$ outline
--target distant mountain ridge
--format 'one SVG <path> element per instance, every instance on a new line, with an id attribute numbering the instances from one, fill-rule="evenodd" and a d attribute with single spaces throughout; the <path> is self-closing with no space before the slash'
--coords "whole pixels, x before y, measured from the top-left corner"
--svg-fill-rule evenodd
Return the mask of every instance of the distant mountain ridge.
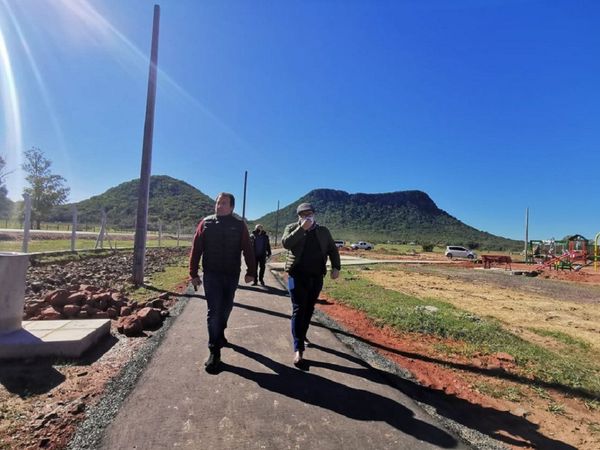
<path id="1" fill-rule="evenodd" d="M 148 211 L 148 228 L 157 230 L 159 221 L 163 223 L 163 230 L 175 231 L 179 223 L 184 233 L 189 233 L 193 230 L 201 218 L 214 212 L 214 200 L 186 182 L 164 175 L 153 175 L 150 179 L 150 187 Z M 108 226 L 120 229 L 134 229 L 137 211 L 139 184 L 139 179 L 134 179 L 109 189 L 104 193 L 76 203 L 79 223 L 100 223 L 102 209 L 106 210 Z M 56 207 L 48 221 L 67 222 L 72 222 L 72 203 Z"/>
<path id="2" fill-rule="evenodd" d="M 296 221 L 295 207 L 301 202 L 311 202 L 316 209 L 317 221 L 328 227 L 336 239 L 343 239 L 348 241 L 369 240 L 376 242 L 422 243 L 431 243 L 443 245 L 465 245 L 472 248 L 483 247 L 487 249 L 519 249 L 522 244 L 518 241 L 497 236 L 476 229 L 467 225 L 439 208 L 425 192 L 416 190 L 374 194 L 350 194 L 344 191 L 327 189 L 315 189 L 279 211 L 279 238 L 286 224 Z M 262 224 L 273 233 L 277 224 L 276 212 L 272 212 L 252 222 Z"/>
<path id="3" fill-rule="evenodd" d="M 279 213 L 278 235 L 279 239 L 286 224 L 296 221 L 295 207 L 301 202 L 311 202 L 317 210 L 317 220 L 331 230 L 335 238 L 348 241 L 367 240 L 375 242 L 428 243 L 443 245 L 464 245 L 475 248 L 520 250 L 521 242 L 493 235 L 467 225 L 439 208 L 425 192 L 416 190 L 374 194 L 350 194 L 344 191 L 328 189 L 315 189 L 281 209 Z M 190 184 L 165 175 L 154 175 L 150 180 L 149 218 L 148 223 L 150 229 L 156 230 L 160 219 L 164 231 L 174 232 L 179 224 L 184 233 L 191 233 L 201 218 L 214 212 L 214 200 Z M 120 229 L 133 229 L 137 212 L 139 178 L 121 184 L 89 199 L 76 203 L 79 223 L 100 224 L 102 208 L 106 211 L 108 226 Z M 49 222 L 72 222 L 71 203 L 55 208 Z M 262 223 L 271 234 L 275 235 L 277 215 L 275 210 L 249 223 L 250 229 L 257 223 Z"/>

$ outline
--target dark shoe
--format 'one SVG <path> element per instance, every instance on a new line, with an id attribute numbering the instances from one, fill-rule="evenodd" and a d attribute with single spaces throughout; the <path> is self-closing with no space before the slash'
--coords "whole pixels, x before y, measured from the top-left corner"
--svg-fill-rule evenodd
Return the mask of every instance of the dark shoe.
<path id="1" fill-rule="evenodd" d="M 304 339 L 305 347 L 312 347 L 312 342 L 308 340 L 309 339 L 305 337 Z"/>
<path id="2" fill-rule="evenodd" d="M 303 357 L 302 359 L 303 353 L 300 351 L 296 351 L 294 357 L 293 362 L 294 366 L 299 367 L 301 366 L 303 362 Z"/>
<path id="3" fill-rule="evenodd" d="M 256 281 L 252 283 L 252 286 L 257 286 L 258 284 Z"/>
<path id="4" fill-rule="evenodd" d="M 265 286 L 265 282 L 262 280 L 261 279 L 260 284 L 263 286 Z"/>
<path id="5" fill-rule="evenodd" d="M 210 373 L 215 373 L 220 363 L 220 351 L 216 350 L 211 350 L 209 357 L 205 363 L 205 370 Z"/>

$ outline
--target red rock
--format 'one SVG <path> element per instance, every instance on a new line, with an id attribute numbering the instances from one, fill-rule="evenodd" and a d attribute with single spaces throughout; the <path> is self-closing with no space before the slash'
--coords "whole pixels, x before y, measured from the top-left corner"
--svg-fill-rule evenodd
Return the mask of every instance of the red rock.
<path id="1" fill-rule="evenodd" d="M 67 304 L 68 304 L 69 292 L 63 289 L 60 289 L 49 292 L 45 297 L 44 300 L 49 304 L 54 307 L 61 308 Z"/>
<path id="2" fill-rule="evenodd" d="M 142 324 L 141 319 L 134 315 L 123 317 L 119 318 L 117 325 L 117 330 L 126 336 L 130 337 L 135 336 L 139 336 L 143 332 L 143 328 Z"/>
<path id="3" fill-rule="evenodd" d="M 43 320 L 57 320 L 62 318 L 61 313 L 52 307 L 48 307 L 42 311 L 40 315 Z"/>
<path id="4" fill-rule="evenodd" d="M 136 314 L 141 320 L 144 329 L 150 329 L 162 325 L 162 317 L 158 308 L 145 307 L 138 311 Z"/>
<path id="5" fill-rule="evenodd" d="M 67 317 L 68 318 L 72 318 L 77 317 L 81 309 L 82 308 L 78 305 L 73 304 L 69 304 L 64 306 L 63 311 L 63 315 Z"/>

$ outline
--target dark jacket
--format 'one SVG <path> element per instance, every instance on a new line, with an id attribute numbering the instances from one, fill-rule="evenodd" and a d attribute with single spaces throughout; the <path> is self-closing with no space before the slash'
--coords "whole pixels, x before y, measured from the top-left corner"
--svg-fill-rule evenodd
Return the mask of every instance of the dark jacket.
<path id="1" fill-rule="evenodd" d="M 253 248 L 256 259 L 264 256 L 269 257 L 271 256 L 271 250 L 269 238 L 267 234 L 264 230 L 260 231 L 256 230 L 251 233 L 250 238 Z"/>
<path id="2" fill-rule="evenodd" d="M 246 275 L 254 277 L 256 273 L 256 263 L 247 228 L 244 222 L 231 215 L 224 216 L 210 215 L 205 218 L 199 223 L 194 236 L 189 262 L 189 273 L 192 278 L 197 277 L 201 257 L 203 270 L 235 275 L 241 272 L 241 253 L 243 252 L 247 268 Z"/>
<path id="3" fill-rule="evenodd" d="M 298 263 L 302 258 L 307 232 L 296 222 L 286 226 L 281 241 L 284 248 L 288 250 L 286 256 L 285 271 L 289 273 Z M 316 224 L 315 233 L 318 241 L 324 263 L 326 263 L 327 257 L 329 257 L 332 267 L 339 270 L 341 269 L 341 263 L 338 250 L 330 233 L 326 227 Z"/>

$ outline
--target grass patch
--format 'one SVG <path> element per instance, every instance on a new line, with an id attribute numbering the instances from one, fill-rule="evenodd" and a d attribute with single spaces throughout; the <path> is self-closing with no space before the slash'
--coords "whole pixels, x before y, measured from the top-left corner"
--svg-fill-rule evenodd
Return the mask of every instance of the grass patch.
<path id="1" fill-rule="evenodd" d="M 538 335 L 546 337 L 550 337 L 561 343 L 578 349 L 587 351 L 591 348 L 590 344 L 580 339 L 575 338 L 565 333 L 560 331 L 543 329 L 535 328 L 530 328 L 530 332 L 531 331 Z"/>
<path id="2" fill-rule="evenodd" d="M 463 342 L 472 353 L 492 354 L 498 352 L 506 352 L 513 356 L 522 373 L 544 382 L 556 384 L 575 389 L 580 389 L 600 397 L 600 367 L 576 352 L 565 352 L 557 353 L 526 341 L 504 329 L 499 321 L 492 318 L 483 318 L 456 308 L 452 305 L 435 299 L 421 299 L 382 287 L 362 278 L 360 269 L 344 269 L 339 280 L 335 282 L 326 277 L 325 288 L 328 294 L 347 305 L 364 312 L 377 324 L 390 326 L 400 332 L 409 332 L 433 335 L 443 339 L 451 339 Z"/>
<path id="3" fill-rule="evenodd" d="M 28 244 L 28 252 L 32 253 L 39 252 L 66 251 L 71 249 L 71 239 L 31 239 Z M 10 241 L 0 241 L 0 251 L 21 252 L 22 248 L 22 240 L 12 240 Z M 94 249 L 96 243 L 96 239 L 80 239 L 76 241 L 76 250 L 89 250 Z M 111 240 L 112 248 L 123 249 L 132 249 L 134 245 L 133 239 L 123 240 Z M 177 239 L 161 239 L 161 247 L 177 247 Z M 158 240 L 152 239 L 147 241 L 146 248 L 154 248 L 158 247 Z M 191 245 L 189 241 L 179 240 L 179 247 L 188 247 Z M 110 250 L 109 242 L 105 239 L 103 248 Z"/>
<path id="4" fill-rule="evenodd" d="M 514 402 L 518 402 L 524 398 L 525 396 L 521 389 L 519 387 L 510 385 L 511 386 L 496 386 L 485 382 L 481 382 L 474 385 L 475 389 L 479 392 L 497 399 L 505 399 Z"/>
<path id="5" fill-rule="evenodd" d="M 176 263 L 173 265 L 166 266 L 164 271 L 154 273 L 147 281 L 144 286 L 138 287 L 131 286 L 131 290 L 127 294 L 129 299 L 138 302 L 142 302 L 146 301 L 150 298 L 158 297 L 163 292 L 175 292 L 177 287 L 187 280 L 189 271 L 188 262 L 187 257 L 183 256 L 176 259 Z"/>
<path id="6" fill-rule="evenodd" d="M 550 412 L 556 415 L 562 415 L 562 416 L 566 415 L 566 413 L 565 406 L 560 403 L 552 402 L 548 405 L 547 410 Z"/>

